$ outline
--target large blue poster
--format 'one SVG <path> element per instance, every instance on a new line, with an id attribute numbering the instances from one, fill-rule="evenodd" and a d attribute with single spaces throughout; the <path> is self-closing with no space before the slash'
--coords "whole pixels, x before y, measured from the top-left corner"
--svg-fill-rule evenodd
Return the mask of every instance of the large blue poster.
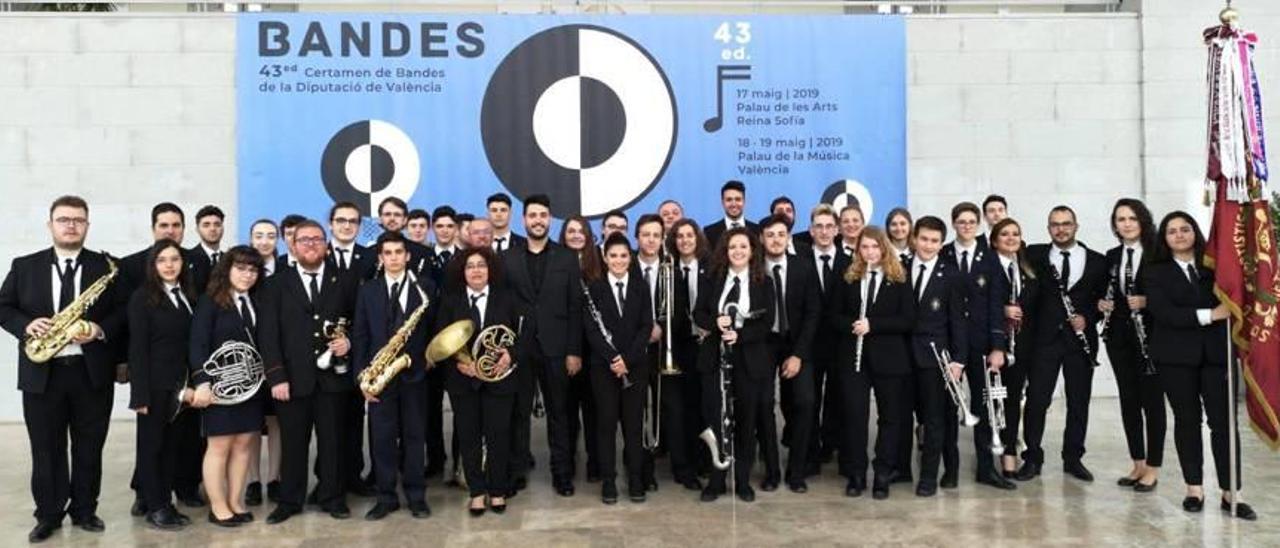
<path id="1" fill-rule="evenodd" d="M 536 192 L 550 194 L 556 218 L 580 213 L 595 218 L 614 208 L 651 213 L 666 198 L 680 201 L 689 217 L 704 221 L 721 218 L 718 187 L 729 179 L 747 183 L 749 218 L 764 217 L 770 199 L 785 194 L 797 203 L 799 228 L 807 226 L 807 208 L 822 200 L 839 207 L 856 200 L 873 220 L 893 206 L 905 205 L 905 42 L 903 21 L 896 17 L 813 17 L 619 16 L 607 17 L 326 14 L 248 14 L 239 18 L 237 65 L 239 198 L 242 223 L 294 213 L 322 217 L 334 200 L 354 200 L 369 215 L 383 198 L 394 195 L 425 209 L 448 203 L 460 211 L 483 212 L 485 196 L 503 190 L 518 199 Z"/>

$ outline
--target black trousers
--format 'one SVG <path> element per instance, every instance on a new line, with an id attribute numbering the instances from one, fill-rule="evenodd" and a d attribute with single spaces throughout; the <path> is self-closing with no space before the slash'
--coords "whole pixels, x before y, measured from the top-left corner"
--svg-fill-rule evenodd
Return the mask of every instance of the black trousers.
<path id="1" fill-rule="evenodd" d="M 318 480 L 317 501 L 322 508 L 329 508 L 345 503 L 346 481 L 349 475 L 343 462 L 346 455 L 344 445 L 349 437 L 346 431 L 349 392 L 317 392 L 304 397 L 294 397 L 286 402 L 278 401 L 274 403 L 280 425 L 282 453 L 279 505 L 300 512 L 305 501 L 308 475 L 309 450 L 313 428 L 316 436 L 317 455 L 316 464 Z"/>
<path id="2" fill-rule="evenodd" d="M 1063 461 L 1079 460 L 1084 456 L 1093 373 L 1093 367 L 1074 342 L 1068 343 L 1066 338 L 1075 336 L 1064 330 L 1057 337 L 1038 348 L 1036 357 L 1029 372 L 1025 422 L 1025 441 L 1027 447 L 1023 455 L 1024 460 L 1038 465 L 1044 463 L 1042 444 L 1045 428 L 1046 413 L 1051 402 L 1060 370 L 1065 380 L 1067 411 L 1061 454 Z M 985 415 L 985 404 L 981 413 L 974 409 L 975 414 Z"/>
<path id="3" fill-rule="evenodd" d="M 423 475 L 425 455 L 425 429 L 422 420 L 425 404 L 425 390 L 421 383 L 408 383 L 395 380 L 390 388 L 379 396 L 380 402 L 369 404 L 368 410 L 371 433 L 370 445 L 374 463 L 378 502 L 398 504 L 397 483 L 398 478 L 409 502 L 425 501 L 425 479 Z"/>
<path id="4" fill-rule="evenodd" d="M 841 437 L 840 418 L 842 414 L 840 407 L 841 403 L 834 377 L 828 374 L 833 366 L 834 359 L 830 357 L 815 357 L 812 363 L 812 376 L 816 409 L 813 418 L 812 432 L 808 454 L 809 458 L 814 461 L 818 460 L 823 450 L 833 450 L 839 447 Z"/>
<path id="5" fill-rule="evenodd" d="M 1239 434 L 1229 422 L 1229 406 L 1233 401 L 1229 394 L 1225 367 L 1203 365 L 1199 367 L 1163 366 L 1158 367 L 1160 381 L 1168 398 L 1174 417 L 1174 440 L 1184 480 L 1187 485 L 1202 485 L 1204 456 L 1202 434 L 1202 417 L 1207 418 L 1210 434 L 1210 441 L 1219 487 L 1224 490 L 1230 489 L 1229 445 L 1229 435 L 1234 435 L 1239 443 Z M 1236 469 L 1240 471 L 1240 452 L 1236 451 Z M 1242 486 L 1242 479 L 1237 476 L 1237 487 Z"/>
<path id="6" fill-rule="evenodd" d="M 179 449 L 183 434 L 184 422 L 180 420 L 184 415 L 196 416 L 198 426 L 198 414 L 189 410 L 178 416 L 179 420 L 168 421 L 177 405 L 175 392 L 170 391 L 151 391 L 147 415 L 137 415 L 136 430 L 136 463 L 135 472 L 138 482 L 137 489 L 149 513 L 169 507 L 172 503 L 172 492 L 178 460 Z"/>
<path id="7" fill-rule="evenodd" d="M 177 436 L 177 444 L 172 482 L 172 488 L 175 493 L 186 496 L 195 496 L 202 481 L 203 456 L 206 449 L 206 439 L 201 435 L 200 420 L 200 414 L 193 412 L 183 412 L 174 421 L 177 425 L 175 432 Z"/>
<path id="8" fill-rule="evenodd" d="M 23 392 L 23 411 L 32 454 L 31 492 L 36 504 L 35 516 L 39 521 L 60 522 L 67 512 L 75 519 L 84 519 L 96 513 L 102 473 L 102 451 L 107 435 L 113 400 L 114 387 L 110 382 L 99 388 L 92 387 L 84 359 L 79 357 L 53 359 L 48 365 L 50 374 L 44 393 Z M 70 464 L 68 460 L 68 437 L 70 441 Z"/>
<path id="9" fill-rule="evenodd" d="M 789 379 L 779 379 L 779 396 L 784 419 L 783 442 L 788 448 L 786 480 L 800 480 L 804 478 L 804 469 L 810 459 L 811 439 L 815 430 L 815 418 L 817 410 L 816 383 L 813 378 L 815 374 L 813 362 L 803 362 L 796 376 Z M 765 441 L 765 452 L 766 468 L 771 474 L 778 471 L 778 447 L 775 430 L 770 420 L 763 433 L 772 439 Z M 774 350 L 775 361 L 780 368 L 791 353 L 777 346 Z M 761 411 L 769 419 L 773 419 L 773 402 L 768 402 Z"/>
<path id="10" fill-rule="evenodd" d="M 343 446 L 344 455 L 343 464 L 346 489 L 351 489 L 363 483 L 362 475 L 365 467 L 365 436 L 367 430 L 371 435 L 371 429 L 367 428 L 365 419 L 366 415 L 366 403 L 362 394 L 358 391 L 347 393 L 345 401 L 346 409 L 344 431 L 346 435 L 346 440 Z M 368 462 L 372 462 L 371 454 Z M 374 467 L 370 466 L 371 474 Z"/>
<path id="11" fill-rule="evenodd" d="M 495 393 L 486 387 L 482 387 L 478 390 L 465 389 L 451 390 L 449 395 L 454 414 L 454 420 L 460 453 L 455 453 L 455 459 L 462 461 L 470 496 L 474 497 L 487 494 L 494 497 L 505 497 L 510 489 L 509 468 L 512 410 L 517 396 L 513 393 Z"/>
<path id="12" fill-rule="evenodd" d="M 572 461 L 572 474 L 576 474 L 578 441 L 581 436 L 586 456 L 586 468 L 589 475 L 599 475 L 597 427 L 596 423 L 598 413 L 586 360 L 584 356 L 583 368 L 577 374 L 570 378 L 567 406 L 570 454 Z"/>
<path id="13" fill-rule="evenodd" d="M 985 387 L 988 375 L 983 354 L 976 354 L 970 358 L 965 370 L 970 391 L 970 411 L 981 420 L 975 425 L 973 435 L 977 477 L 996 473 L 993 449 L 993 441 L 997 437 L 992 428 L 992 418 L 989 414 Z M 1083 455 L 1083 431 L 1080 435 L 1080 455 Z M 1085 398 L 1086 411 L 1089 399 Z M 1090 380 L 1093 375 L 1090 369 Z"/>
<path id="14" fill-rule="evenodd" d="M 673 478 L 678 482 L 695 479 L 698 472 L 700 456 L 700 443 L 697 436 L 701 432 L 698 403 L 699 397 L 699 375 L 689 366 L 679 375 L 660 375 L 656 377 L 661 384 L 661 443 L 666 445 L 670 461 Z"/>
<path id="15" fill-rule="evenodd" d="M 856 481 L 864 481 L 868 466 L 867 449 L 869 427 L 870 391 L 875 389 L 878 415 L 874 459 L 872 466 L 876 478 L 889 481 L 893 476 L 899 455 L 898 448 L 902 417 L 901 399 L 910 377 L 905 375 L 881 375 L 870 373 L 865 362 L 863 372 L 855 373 L 852 366 L 832 372 L 835 376 L 841 400 L 841 433 L 839 467 L 841 475 Z"/>
<path id="16" fill-rule="evenodd" d="M 1121 410 L 1122 423 L 1131 460 L 1145 460 L 1148 465 L 1158 467 L 1162 465 L 1167 422 L 1162 386 L 1157 377 L 1142 374 L 1140 353 L 1133 344 L 1127 344 L 1131 338 L 1108 342 L 1107 349 L 1115 376 Z M 1133 336 L 1133 330 L 1120 328 L 1111 333 L 1111 339 Z"/>
<path id="17" fill-rule="evenodd" d="M 629 377 L 634 383 L 624 390 L 621 381 L 603 364 L 591 364 L 588 372 L 597 408 L 597 430 L 598 454 L 601 478 L 605 481 L 613 481 L 617 478 L 616 459 L 616 441 L 619 421 L 622 427 L 624 454 L 624 464 L 626 468 L 629 488 L 633 491 L 643 491 L 645 486 L 643 474 L 646 458 L 642 440 L 643 432 L 643 408 L 647 401 L 648 379 L 646 375 L 632 373 Z"/>
<path id="18" fill-rule="evenodd" d="M 732 384 L 734 436 L 734 457 L 733 466 L 735 486 L 748 487 L 757 452 L 758 416 L 762 401 L 775 390 L 775 378 L 772 374 L 763 378 L 751 378 L 746 372 L 745 367 L 739 364 L 732 371 Z M 721 414 L 721 383 L 720 370 L 702 372 L 703 417 L 716 436 L 717 440 L 723 440 L 724 432 Z M 710 487 L 721 490 L 725 487 L 727 472 L 713 469 L 710 476 Z"/>
<path id="19" fill-rule="evenodd" d="M 946 460 L 946 455 L 951 455 L 946 467 L 948 473 L 955 473 L 958 462 L 957 438 L 958 432 L 958 420 L 956 407 L 947 392 L 940 371 L 935 366 L 933 369 L 919 368 L 915 369 L 912 376 L 914 395 L 912 399 L 916 416 L 923 428 L 923 446 L 920 457 L 920 467 L 919 480 L 921 484 L 937 486 L 939 462 Z M 901 442 L 906 445 L 912 445 L 912 440 L 909 436 Z"/>
<path id="20" fill-rule="evenodd" d="M 534 381 L 540 387 L 546 411 L 547 436 L 550 456 L 550 465 L 553 481 L 562 482 L 572 481 L 572 465 L 568 422 L 569 378 L 564 363 L 565 356 L 543 356 L 536 348 L 530 355 L 529 363 L 532 376 L 518 378 L 519 387 L 514 410 L 513 427 L 513 456 L 511 464 L 512 478 L 526 477 L 532 465 L 532 456 L 530 442 Z"/>
<path id="21" fill-rule="evenodd" d="M 443 412 L 443 406 L 445 391 L 445 380 L 443 369 L 439 367 L 434 367 L 426 372 L 425 386 L 426 392 L 425 398 L 424 417 L 426 445 L 426 458 L 428 463 L 433 465 L 442 466 L 447 457 L 444 443 Z"/>
<path id="22" fill-rule="evenodd" d="M 901 413 L 902 420 L 900 424 L 898 451 L 898 456 L 895 465 L 895 475 L 910 477 L 912 472 L 912 456 L 915 443 L 915 426 L 918 420 L 923 425 L 923 419 L 918 416 L 918 407 L 916 403 L 916 382 L 915 377 L 918 372 L 913 367 L 906 380 L 906 387 L 903 391 L 901 401 L 902 408 Z"/>
<path id="23" fill-rule="evenodd" d="M 1028 376 L 1028 370 L 1034 363 L 1033 359 L 1024 364 L 1020 361 L 1002 368 L 1001 372 L 1008 394 L 1004 408 L 1006 427 L 1001 433 L 1001 441 L 1004 447 L 1004 456 L 1018 456 L 1019 434 L 1023 418 L 1023 405 Z"/>

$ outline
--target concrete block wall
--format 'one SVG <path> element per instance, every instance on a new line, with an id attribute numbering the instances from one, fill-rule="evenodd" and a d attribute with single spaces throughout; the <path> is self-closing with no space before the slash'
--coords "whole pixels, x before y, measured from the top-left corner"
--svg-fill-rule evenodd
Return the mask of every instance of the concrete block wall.
<path id="1" fill-rule="evenodd" d="M 1197 35 L 1216 19 L 1217 4 L 1201 0 L 1148 0 L 1140 13 L 1090 15 L 909 17 L 908 22 L 908 171 L 911 211 L 945 216 L 952 204 L 997 192 L 1007 196 L 1030 241 L 1045 241 L 1044 214 L 1056 203 L 1072 204 L 1080 213 L 1081 238 L 1099 250 L 1114 245 L 1106 224 L 1111 202 L 1121 195 L 1146 197 L 1157 212 L 1184 207 L 1197 195 L 1203 168 L 1203 50 Z M 7 14 L 0 17 L 0 197 L 0 218 L 9 220 L 0 247 L 0 277 L 7 271 L 11 258 L 48 245 L 46 204 L 59 193 L 79 193 L 92 203 L 90 246 L 127 254 L 149 242 L 148 210 L 156 201 L 173 200 L 192 213 L 203 203 L 219 203 L 229 212 L 228 240 L 244 240 L 235 221 L 234 18 L 221 14 L 116 14 L 79 17 Z M 1263 36 L 1258 62 L 1265 92 L 1280 87 L 1280 3 L 1264 0 L 1238 1 L 1247 25 Z M 20 398 L 13 389 L 16 344 L 7 335 L 0 340 L 0 420 L 20 420 Z M 1095 380 L 1095 394 L 1115 393 L 1107 367 Z M 127 416 L 124 390 L 119 390 L 116 415 Z M 195 243 L 195 230 L 188 230 L 186 244 Z"/>

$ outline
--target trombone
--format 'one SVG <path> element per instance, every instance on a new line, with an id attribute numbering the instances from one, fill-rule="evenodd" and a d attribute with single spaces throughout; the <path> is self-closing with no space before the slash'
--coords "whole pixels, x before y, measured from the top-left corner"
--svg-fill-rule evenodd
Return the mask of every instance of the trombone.
<path id="1" fill-rule="evenodd" d="M 662 386 L 661 377 L 679 375 L 684 373 L 675 363 L 673 352 L 673 321 L 675 317 L 675 267 L 674 254 L 668 252 L 664 249 L 660 260 L 655 283 L 655 319 L 661 325 L 662 335 L 658 342 L 660 361 L 658 369 L 659 377 L 656 381 L 654 390 L 650 392 L 651 401 L 646 402 L 642 445 L 646 450 L 653 451 L 657 449 L 660 443 L 661 429 L 661 406 Z"/>

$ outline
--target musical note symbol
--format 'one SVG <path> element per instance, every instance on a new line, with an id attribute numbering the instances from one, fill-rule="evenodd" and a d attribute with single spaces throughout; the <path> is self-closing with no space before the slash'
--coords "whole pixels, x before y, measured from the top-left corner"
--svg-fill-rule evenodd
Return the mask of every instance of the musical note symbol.
<path id="1" fill-rule="evenodd" d="M 716 115 L 703 123 L 704 131 L 711 133 L 719 131 L 723 124 L 723 106 L 724 82 L 730 80 L 751 80 L 751 65 L 718 65 L 717 69 L 716 84 Z"/>

